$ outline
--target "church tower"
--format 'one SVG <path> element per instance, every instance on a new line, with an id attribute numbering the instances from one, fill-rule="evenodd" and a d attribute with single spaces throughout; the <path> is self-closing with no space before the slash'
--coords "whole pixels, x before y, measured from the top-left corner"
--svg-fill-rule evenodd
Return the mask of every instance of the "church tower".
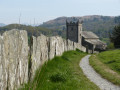
<path id="1" fill-rule="evenodd" d="M 70 40 L 81 44 L 82 38 L 82 22 L 80 22 L 79 20 L 76 22 L 71 22 L 73 21 L 70 22 L 66 21 L 66 26 L 67 30 L 66 31 L 66 35 L 67 39 L 69 39 Z"/>

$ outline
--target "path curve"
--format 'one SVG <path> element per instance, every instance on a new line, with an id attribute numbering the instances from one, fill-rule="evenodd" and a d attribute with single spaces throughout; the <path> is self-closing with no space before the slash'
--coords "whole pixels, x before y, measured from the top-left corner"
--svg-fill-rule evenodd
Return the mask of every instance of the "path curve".
<path id="1" fill-rule="evenodd" d="M 99 74 L 95 72 L 93 68 L 90 66 L 89 61 L 89 57 L 92 55 L 88 55 L 83 58 L 82 59 L 80 63 L 80 67 L 81 67 L 84 73 L 87 77 L 89 79 L 93 82 L 102 90 L 120 90 L 120 87 L 113 84 L 105 79 L 102 78 Z"/>

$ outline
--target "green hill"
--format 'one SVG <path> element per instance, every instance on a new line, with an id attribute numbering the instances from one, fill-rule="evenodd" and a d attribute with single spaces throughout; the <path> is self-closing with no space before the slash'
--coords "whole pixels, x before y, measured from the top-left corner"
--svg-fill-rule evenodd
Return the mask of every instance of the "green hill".
<path id="1" fill-rule="evenodd" d="M 36 27 L 23 25 L 15 24 L 11 24 L 3 27 L 0 27 L 0 32 L 1 34 L 6 31 L 13 29 L 26 30 L 27 31 L 29 36 L 31 35 L 38 36 L 41 34 L 43 34 L 47 36 L 51 36 L 60 35 L 62 36 L 62 31 L 58 30 L 50 29 L 42 27 Z"/>
<path id="2" fill-rule="evenodd" d="M 66 20 L 71 21 L 71 20 L 73 21 L 74 19 L 79 20 L 77 19 L 82 20 L 83 20 L 84 24 L 83 22 L 83 30 L 91 31 L 95 33 L 101 38 L 108 38 L 109 36 L 109 31 L 110 33 L 113 29 L 115 25 L 114 18 L 116 17 L 106 16 L 92 15 L 94 16 L 90 16 L 76 17 L 60 17 L 53 20 L 51 20 L 47 22 L 45 22 L 41 25 L 39 26 L 41 27 L 45 27 L 51 29 L 59 30 L 63 30 L 65 33 L 66 27 Z"/>
<path id="3" fill-rule="evenodd" d="M 64 39 L 66 36 L 66 20 L 70 21 L 77 20 L 78 20 L 78 19 L 82 21 L 83 19 L 83 30 L 95 32 L 93 33 L 97 34 L 100 38 L 100 39 L 108 43 L 109 43 L 109 34 L 113 29 L 115 25 L 116 25 L 114 21 L 115 17 L 107 16 L 91 15 L 93 16 L 74 17 L 60 17 L 53 20 L 48 21 L 43 23 L 43 24 L 36 27 L 28 26 L 24 25 L 12 24 L 2 27 L 0 27 L 0 33 L 2 33 L 7 30 L 14 29 L 14 28 L 27 30 L 28 34 L 28 35 L 32 35 L 37 36 L 41 34 L 41 33 L 48 36 L 53 36 L 58 35 L 63 37 Z"/>
<path id="4" fill-rule="evenodd" d="M 92 55 L 92 57 L 90 59 L 90 63 L 91 65 L 96 71 L 97 72 L 104 78 L 108 80 L 117 85 L 120 85 L 120 50 L 118 49 L 119 50 L 115 49 L 117 50 L 112 50 L 99 53 L 100 54 Z"/>
<path id="5" fill-rule="evenodd" d="M 33 81 L 27 84 L 23 85 L 23 87 L 17 90 L 89 90 L 87 89 L 92 90 L 99 90 L 99 87 L 98 87 L 87 78 L 86 77 L 83 73 L 80 67 L 79 68 L 79 63 L 82 57 L 83 57 L 87 54 L 85 53 L 83 53 L 78 50 L 76 51 L 70 51 L 66 52 L 61 56 L 53 58 L 55 59 L 50 60 L 45 64 L 43 65 L 41 69 L 39 67 L 38 70 L 36 72 L 35 76 Z"/>

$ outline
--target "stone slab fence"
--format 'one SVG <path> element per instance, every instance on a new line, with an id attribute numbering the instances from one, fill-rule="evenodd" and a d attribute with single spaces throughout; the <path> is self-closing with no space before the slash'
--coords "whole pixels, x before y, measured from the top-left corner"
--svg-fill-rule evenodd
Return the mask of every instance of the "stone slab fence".
<path id="1" fill-rule="evenodd" d="M 77 48 L 81 50 L 82 51 L 86 52 L 86 48 L 82 46 L 78 43 L 73 42 L 69 40 L 65 40 L 59 36 L 47 37 L 43 35 L 41 35 L 37 37 L 32 36 L 32 44 L 30 47 L 28 44 L 28 36 L 26 31 L 24 30 L 14 30 L 16 29 L 8 31 L 7 31 L 3 33 L 0 37 L 0 90 L 13 90 L 19 88 L 22 84 L 26 83 L 34 78 L 35 71 L 47 61 L 55 57 L 56 56 L 60 56 L 62 55 L 64 51 L 74 50 Z M 30 66 L 28 65 L 31 64 Z"/>
<path id="2" fill-rule="evenodd" d="M 28 49 L 29 51 L 28 42 L 28 38 L 27 33 L 26 31 L 10 30 L 12 31 L 7 31 L 1 36 L 0 37 L 0 90 L 4 90 L 9 89 L 7 90 L 12 90 L 16 88 L 22 84 L 25 83 L 27 83 L 28 79 Z"/>

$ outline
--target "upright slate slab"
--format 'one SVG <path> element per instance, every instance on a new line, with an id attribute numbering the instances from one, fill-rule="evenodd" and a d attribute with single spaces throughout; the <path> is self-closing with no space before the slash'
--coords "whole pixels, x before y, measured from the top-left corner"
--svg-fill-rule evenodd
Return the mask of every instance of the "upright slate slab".
<path id="1" fill-rule="evenodd" d="M 1 87 L 3 90 L 9 88 L 9 90 L 12 90 L 18 88 L 21 84 L 26 83 L 27 83 L 28 79 L 28 48 L 29 50 L 28 45 L 28 41 L 27 32 L 23 30 L 19 31 L 20 30 L 11 30 L 9 31 L 8 31 L 4 33 L 3 32 L 3 37 L 1 39 L 2 43 L 0 49 L 1 47 L 1 61 L 0 59 L 2 66 L 1 64 L 2 70 L 2 81 L 1 79 L 2 84 Z"/>
<path id="2" fill-rule="evenodd" d="M 65 50 L 64 46 L 65 48 L 64 43 L 64 42 L 63 38 L 56 36 L 56 47 L 55 45 L 56 51 L 56 56 L 61 56 Z"/>
<path id="3" fill-rule="evenodd" d="M 32 60 L 32 69 L 31 67 L 32 71 L 31 69 L 32 75 L 33 78 L 35 73 L 35 72 L 38 68 L 44 64 L 44 62 L 48 60 L 48 37 L 44 36 L 45 35 L 40 35 L 40 36 L 36 38 L 36 37 L 33 36 L 33 47 Z"/>

